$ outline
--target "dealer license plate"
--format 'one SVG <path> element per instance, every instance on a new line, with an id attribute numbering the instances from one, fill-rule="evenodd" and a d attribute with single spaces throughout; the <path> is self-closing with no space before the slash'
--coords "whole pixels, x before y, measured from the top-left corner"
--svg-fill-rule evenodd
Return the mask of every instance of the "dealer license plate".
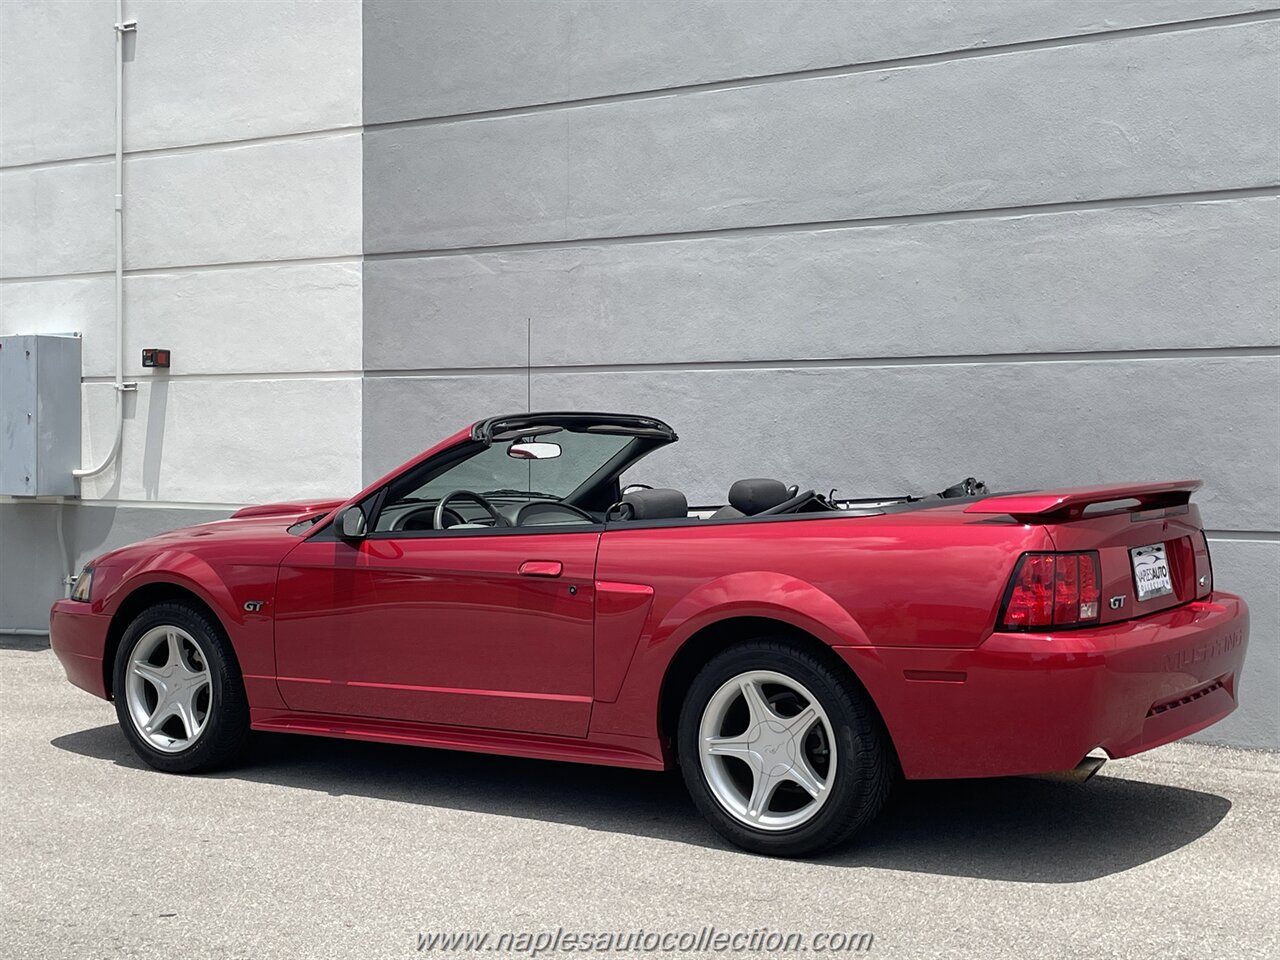
<path id="1" fill-rule="evenodd" d="M 1139 602 L 1172 594 L 1173 588 L 1165 544 L 1159 543 L 1151 545 L 1133 548 L 1130 552 Z"/>

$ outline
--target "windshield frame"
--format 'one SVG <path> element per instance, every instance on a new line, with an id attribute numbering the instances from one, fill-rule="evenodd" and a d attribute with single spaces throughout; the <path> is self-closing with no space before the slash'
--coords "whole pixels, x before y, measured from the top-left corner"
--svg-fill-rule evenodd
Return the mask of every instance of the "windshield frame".
<path id="1" fill-rule="evenodd" d="M 533 476 L 539 472 L 538 460 L 508 459 L 512 444 L 525 441 L 529 435 L 474 444 L 465 450 L 465 455 L 443 462 L 431 461 L 424 470 L 410 472 L 391 485 L 387 503 L 398 505 L 408 502 L 435 503 L 448 492 L 465 489 L 497 502 L 554 501 L 576 506 L 578 497 L 607 466 L 629 451 L 636 439 L 625 434 L 603 434 L 543 427 L 538 437 L 561 441 L 563 458 L 558 471 L 553 465 L 560 457 L 545 462 L 541 479 Z M 527 476 L 529 487 L 523 487 Z M 547 487 L 550 492 L 534 487 Z"/>
<path id="2" fill-rule="evenodd" d="M 578 427 L 584 432 L 607 432 L 630 436 L 634 439 L 559 502 L 602 515 L 621 497 L 620 476 L 650 453 L 679 439 L 672 427 L 658 419 L 629 414 L 566 412 L 538 413 L 534 412 L 493 417 L 479 421 L 447 438 L 378 479 L 335 509 L 303 535 L 305 539 L 338 539 L 334 519 L 349 506 L 360 506 L 366 515 L 369 529 L 373 530 L 393 487 L 406 492 L 423 485 L 428 473 L 443 470 L 474 455 L 505 437 L 508 443 L 514 434 L 508 432 L 530 427 L 553 425 L 567 428 Z M 497 533 L 528 533 L 547 531 L 545 527 L 516 527 L 512 528 L 477 528 L 466 530 L 468 534 Z M 452 535 L 449 530 L 415 531 L 413 535 Z"/>

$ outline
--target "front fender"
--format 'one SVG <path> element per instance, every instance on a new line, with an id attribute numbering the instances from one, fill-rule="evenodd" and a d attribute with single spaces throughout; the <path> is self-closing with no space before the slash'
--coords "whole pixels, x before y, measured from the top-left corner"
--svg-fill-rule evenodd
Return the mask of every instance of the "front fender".
<path id="1" fill-rule="evenodd" d="M 227 629 L 244 624 L 245 620 L 242 604 L 237 604 L 231 590 L 217 571 L 204 559 L 187 551 L 167 550 L 150 555 L 145 559 L 121 571 L 119 579 L 109 585 L 108 592 L 102 599 L 102 612 L 114 616 L 127 598 L 141 588 L 153 584 L 173 584 L 194 594 L 213 610 Z"/>
<path id="2" fill-rule="evenodd" d="M 282 705 L 275 679 L 274 623 L 273 618 L 276 567 L 268 564 L 226 563 L 221 569 L 196 553 L 179 549 L 167 549 L 151 554 L 128 567 L 116 568 L 120 577 L 110 579 L 101 602 L 101 612 L 114 619 L 128 599 L 142 589 L 156 585 L 172 586 L 187 591 L 202 601 L 220 622 L 231 643 L 240 667 L 250 705 L 256 707 L 277 707 Z M 245 603 L 255 604 L 254 612 L 245 611 Z"/>

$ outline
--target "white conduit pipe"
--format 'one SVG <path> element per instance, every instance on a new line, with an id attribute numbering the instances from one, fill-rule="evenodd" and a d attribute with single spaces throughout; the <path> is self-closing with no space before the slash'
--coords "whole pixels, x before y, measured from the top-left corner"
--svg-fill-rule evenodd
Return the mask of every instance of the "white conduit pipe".
<path id="1" fill-rule="evenodd" d="M 123 394 L 137 385 L 124 383 L 123 302 L 123 184 L 124 43 L 126 33 L 136 30 L 136 21 L 123 21 L 123 0 L 117 0 L 115 31 L 115 70 L 116 74 L 115 115 L 115 182 L 114 205 L 115 289 L 114 301 L 116 349 L 115 378 L 115 426 L 113 443 L 103 460 L 96 466 L 79 468 L 71 471 L 76 478 L 88 478 L 103 473 L 116 460 L 121 446 L 124 414 Z"/>
<path id="2" fill-rule="evenodd" d="M 122 442 L 123 420 L 123 393 L 137 388 L 135 383 L 124 383 L 123 308 L 123 134 L 124 39 L 127 33 L 136 30 L 136 21 L 123 21 L 123 0 L 116 0 L 115 47 L 116 94 L 115 101 L 115 188 L 114 199 L 115 293 L 114 302 L 116 349 L 115 378 L 115 427 L 113 443 L 103 460 L 95 467 L 73 469 L 72 473 L 75 478 L 92 477 L 102 473 L 117 459 Z M 48 636 L 48 629 L 0 627 L 0 636 L 27 637 Z M 57 522 L 61 565 L 67 563 L 65 542 L 62 526 L 63 503 L 59 503 Z M 74 571 L 64 579 L 64 589 L 73 582 Z"/>

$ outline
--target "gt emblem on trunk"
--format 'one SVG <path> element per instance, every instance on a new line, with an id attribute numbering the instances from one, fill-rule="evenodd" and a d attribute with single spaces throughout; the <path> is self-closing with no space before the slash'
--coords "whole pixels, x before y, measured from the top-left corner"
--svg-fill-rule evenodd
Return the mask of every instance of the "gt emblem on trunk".
<path id="1" fill-rule="evenodd" d="M 1109 605 L 1111 609 L 1116 610 L 1122 608 L 1125 602 L 1125 598 L 1122 594 L 1109 598 Z"/>

